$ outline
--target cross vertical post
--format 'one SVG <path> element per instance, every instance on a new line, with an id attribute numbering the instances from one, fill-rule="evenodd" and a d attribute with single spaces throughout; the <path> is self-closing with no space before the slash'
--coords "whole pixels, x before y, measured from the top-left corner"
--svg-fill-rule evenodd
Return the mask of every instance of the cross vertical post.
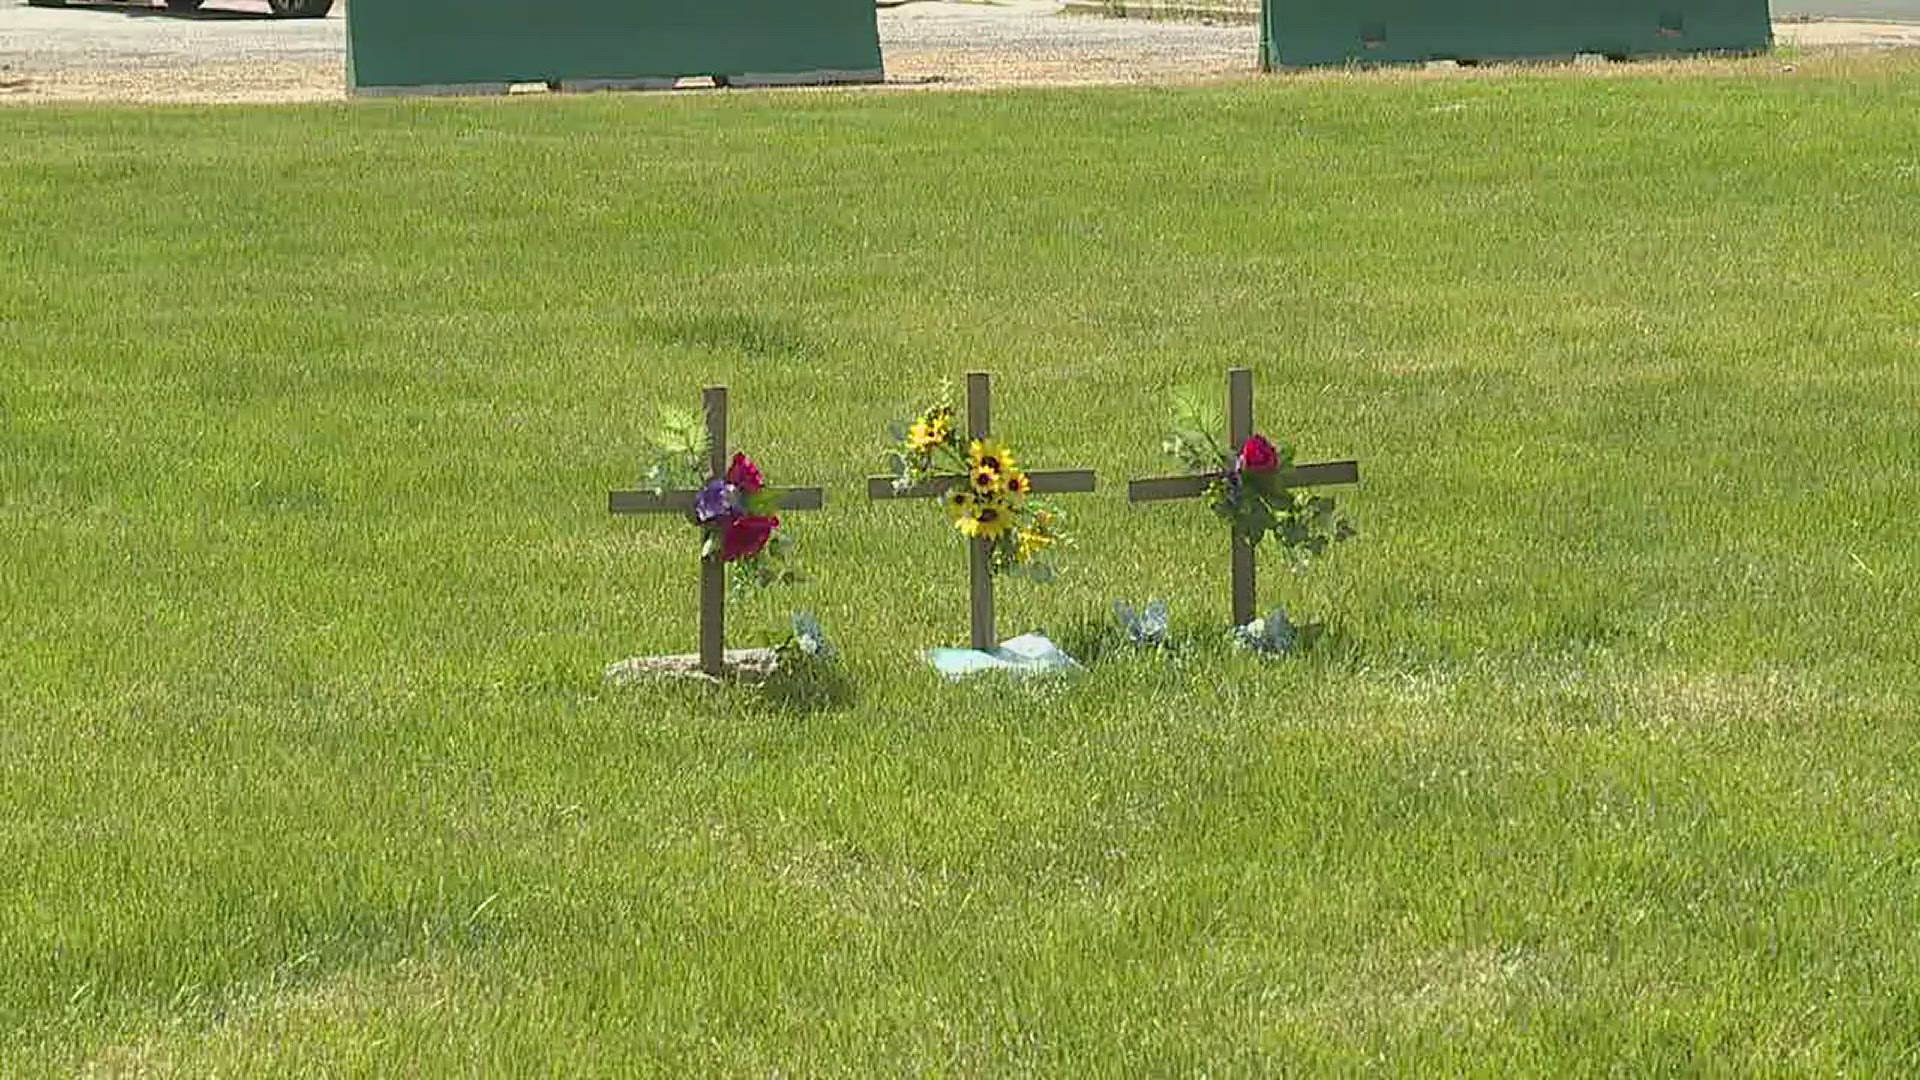
<path id="1" fill-rule="evenodd" d="M 723 677 L 725 670 L 725 639 L 726 569 L 718 548 L 703 556 L 701 573 L 699 651 L 701 671 L 716 678 Z M 711 386 L 702 390 L 708 443 L 708 476 L 724 477 L 728 463 L 728 394 L 725 386 Z"/>
<path id="2" fill-rule="evenodd" d="M 1231 600 L 1233 625 L 1244 625 L 1255 618 L 1257 586 L 1257 567 L 1253 545 L 1237 531 L 1231 535 Z M 1229 453 L 1236 453 L 1254 435 L 1254 395 L 1252 370 L 1245 368 L 1234 368 L 1229 373 L 1228 413 L 1230 442 Z"/>
<path id="3" fill-rule="evenodd" d="M 997 643 L 992 566 L 993 541 L 976 537 L 970 543 L 970 643 L 972 648 L 980 650 L 992 649 Z M 967 424 L 969 440 L 986 439 L 991 432 L 991 388 L 989 374 L 977 372 L 967 374 Z"/>

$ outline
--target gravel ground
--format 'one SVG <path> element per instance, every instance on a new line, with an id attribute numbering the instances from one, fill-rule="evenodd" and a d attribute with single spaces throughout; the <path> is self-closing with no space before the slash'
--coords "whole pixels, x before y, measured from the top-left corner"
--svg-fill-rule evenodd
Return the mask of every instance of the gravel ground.
<path id="1" fill-rule="evenodd" d="M 914 3 L 880 12 L 880 30 L 889 77 L 910 81 L 936 79 L 960 85 L 1004 85 L 1016 83 L 1087 84 L 1189 81 L 1252 73 L 1258 66 L 1258 30 L 1252 25 L 1211 25 L 1061 15 L 1060 4 L 1047 0 L 1004 0 L 994 5 L 939 2 Z"/>
<path id="2" fill-rule="evenodd" d="M 213 6 L 191 16 L 170 14 L 160 7 L 78 2 L 64 8 L 30 8 L 21 0 L 0 0 L 0 102 L 60 100 L 239 101 L 337 100 L 344 97 L 345 5 L 323 20 L 273 20 L 262 0 L 211 0 Z M 960 88 L 1034 84 L 1186 83 L 1252 73 L 1257 66 L 1256 27 L 1064 16 L 1055 0 L 1002 0 L 994 5 L 921 0 L 880 11 L 880 27 L 890 82 Z M 1780 25 L 1781 40 L 1810 44 L 1920 44 L 1920 25 L 1812 22 Z M 1885 6 L 1920 5 L 1920 0 L 1846 0 Z"/>
<path id="3" fill-rule="evenodd" d="M 1774 17 L 1781 20 L 1797 20 L 1811 17 L 1860 21 L 1920 22 L 1920 0 L 1772 0 L 1771 11 Z M 1170 3 L 1189 3 L 1211 8 L 1220 8 L 1246 12 L 1258 12 L 1261 0 L 1163 0 Z"/>
<path id="4" fill-rule="evenodd" d="M 1795 19 L 1803 17 L 1837 18 L 1858 21 L 1880 21 L 1920 23 L 1920 0 L 1773 0 L 1772 11 L 1776 18 Z"/>

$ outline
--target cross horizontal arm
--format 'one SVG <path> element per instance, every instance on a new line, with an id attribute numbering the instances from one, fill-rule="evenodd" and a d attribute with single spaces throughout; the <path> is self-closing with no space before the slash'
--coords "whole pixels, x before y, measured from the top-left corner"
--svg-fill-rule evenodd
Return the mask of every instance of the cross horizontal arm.
<path id="1" fill-rule="evenodd" d="M 967 477 L 959 474 L 935 475 L 922 483 L 900 490 L 895 490 L 893 477 L 875 476 L 868 478 L 868 496 L 870 500 L 883 500 L 937 497 L 944 494 L 956 484 L 965 484 Z M 1097 476 L 1092 470 L 1046 470 L 1025 472 L 1035 494 L 1093 493 L 1097 487 Z"/>
<path id="2" fill-rule="evenodd" d="M 1128 497 L 1131 502 L 1151 502 L 1201 497 L 1213 482 L 1224 474 L 1214 473 L 1136 480 L 1129 482 Z M 1280 475 L 1280 487 L 1291 488 L 1359 483 L 1358 461 L 1339 461 L 1298 466 Z"/>
<path id="3" fill-rule="evenodd" d="M 658 494 L 646 491 L 617 491 L 609 493 L 609 511 L 615 514 L 665 514 L 669 513 L 692 514 L 699 493 L 695 491 L 677 490 Z M 763 490 L 763 494 L 773 494 L 778 509 L 799 511 L 820 510 L 824 508 L 824 490 L 816 488 L 793 488 L 787 489 L 769 488 Z"/>

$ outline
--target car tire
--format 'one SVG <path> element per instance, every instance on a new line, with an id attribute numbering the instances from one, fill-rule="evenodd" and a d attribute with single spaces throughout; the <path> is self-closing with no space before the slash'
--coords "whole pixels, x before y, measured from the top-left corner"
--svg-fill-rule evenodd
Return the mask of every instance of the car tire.
<path id="1" fill-rule="evenodd" d="M 63 7 L 67 5 L 67 0 L 26 0 L 27 6 L 46 7 Z"/>
<path id="2" fill-rule="evenodd" d="M 184 12 L 196 11 L 201 7 L 203 0 L 165 0 L 165 6 L 169 11 Z"/>
<path id="3" fill-rule="evenodd" d="M 327 15 L 333 5 L 333 0 L 269 0 L 269 5 L 275 16 L 294 18 L 321 18 Z"/>

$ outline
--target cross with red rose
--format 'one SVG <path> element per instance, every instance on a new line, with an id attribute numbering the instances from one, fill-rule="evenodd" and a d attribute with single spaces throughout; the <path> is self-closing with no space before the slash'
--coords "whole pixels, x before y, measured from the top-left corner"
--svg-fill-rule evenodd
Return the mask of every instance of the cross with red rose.
<path id="1" fill-rule="evenodd" d="M 759 553 L 780 523 L 778 517 L 738 513 L 732 509 L 734 491 L 771 495 L 780 510 L 822 510 L 825 494 L 818 488 L 764 489 L 758 468 L 743 454 L 728 455 L 728 398 L 725 386 L 704 389 L 710 480 L 703 488 L 660 492 L 618 491 L 609 494 L 609 510 L 615 514 L 679 514 L 707 528 L 710 540 L 702 557 L 700 600 L 700 670 L 718 679 L 726 674 L 725 632 L 726 562 Z"/>
<path id="2" fill-rule="evenodd" d="M 1137 503 L 1205 497 L 1214 481 L 1236 478 L 1232 474 L 1241 470 L 1256 472 L 1278 468 L 1279 456 L 1270 441 L 1254 432 L 1254 399 L 1252 370 L 1238 367 L 1229 372 L 1228 408 L 1230 445 L 1236 449 L 1237 457 L 1230 471 L 1136 480 L 1129 483 L 1129 501 Z M 1255 619 L 1257 580 L 1253 545 L 1236 530 L 1232 537 L 1232 602 L 1234 626 L 1245 625 Z M 1293 488 L 1358 483 L 1359 463 L 1351 460 L 1294 466 L 1279 478 L 1278 487 Z"/>

